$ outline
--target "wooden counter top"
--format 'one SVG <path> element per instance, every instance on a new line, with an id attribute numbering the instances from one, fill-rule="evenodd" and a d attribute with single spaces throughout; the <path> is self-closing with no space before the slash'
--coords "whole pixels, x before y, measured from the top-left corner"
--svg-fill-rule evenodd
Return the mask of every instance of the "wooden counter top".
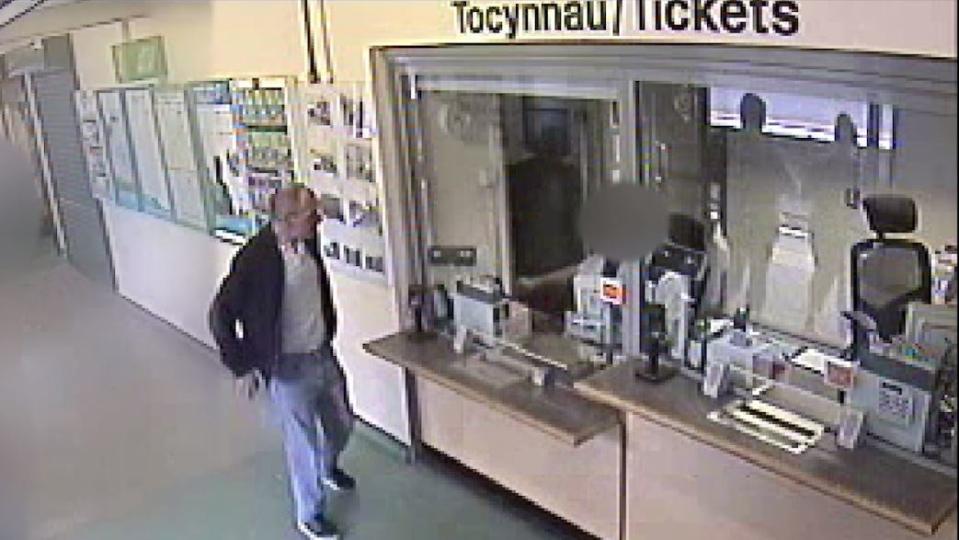
<path id="1" fill-rule="evenodd" d="M 644 382 L 633 376 L 637 363 L 627 362 L 599 372 L 575 384 L 576 390 L 588 397 L 680 432 L 692 438 L 735 455 L 765 469 L 884 517 L 922 534 L 933 534 L 942 522 L 955 511 L 957 496 L 956 480 L 876 448 L 864 444 L 852 451 L 837 449 L 831 437 L 826 437 L 820 445 L 800 455 L 794 455 L 709 420 L 706 414 L 720 407 L 721 403 L 703 396 L 696 381 L 679 376 L 659 385 Z"/>
<path id="2" fill-rule="evenodd" d="M 499 388 L 455 368 L 454 363 L 464 361 L 465 357 L 455 353 L 450 340 L 442 337 L 411 339 L 407 333 L 399 333 L 363 345 L 367 352 L 407 369 L 417 376 L 423 377 L 454 390 L 462 395 L 481 402 L 515 419 L 545 432 L 575 447 L 619 423 L 619 410 L 583 397 L 576 391 L 559 386 L 538 387 L 526 379 Z"/>

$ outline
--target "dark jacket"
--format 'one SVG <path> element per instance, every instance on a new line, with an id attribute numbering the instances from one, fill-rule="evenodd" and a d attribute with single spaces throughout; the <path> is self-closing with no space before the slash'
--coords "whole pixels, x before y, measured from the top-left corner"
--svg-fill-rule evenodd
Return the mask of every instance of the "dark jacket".
<path id="1" fill-rule="evenodd" d="M 268 379 L 275 368 L 281 349 L 281 306 L 284 289 L 284 266 L 279 249 L 276 236 L 271 227 L 267 226 L 248 242 L 233 259 L 229 273 L 224 279 L 210 309 L 209 316 L 210 329 L 219 348 L 223 364 L 239 377 L 258 369 Z M 323 299 L 322 310 L 330 342 L 335 337 L 337 323 L 328 274 L 318 253 L 316 240 L 306 242 L 306 249 L 316 260 Z M 238 334 L 237 322 L 243 328 Z"/>

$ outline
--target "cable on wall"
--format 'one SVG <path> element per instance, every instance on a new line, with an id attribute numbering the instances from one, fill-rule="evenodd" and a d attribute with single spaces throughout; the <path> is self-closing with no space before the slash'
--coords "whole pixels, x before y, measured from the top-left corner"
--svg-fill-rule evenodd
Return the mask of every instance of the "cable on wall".
<path id="1" fill-rule="evenodd" d="M 317 65 L 311 17 L 310 0 L 301 0 L 302 11 L 304 19 L 304 30 L 306 42 L 306 47 L 308 70 L 308 81 L 312 84 L 318 83 L 320 78 Z"/>
<path id="2" fill-rule="evenodd" d="M 329 29 L 327 21 L 327 12 L 325 0 L 319 0 L 321 24 L 323 35 L 323 48 L 324 60 L 328 77 L 327 83 L 334 83 L 334 72 L 329 35 Z"/>
<path id="3" fill-rule="evenodd" d="M 310 83 L 315 84 L 321 82 L 314 38 L 314 32 L 310 4 L 312 0 L 301 0 L 302 11 L 304 18 L 304 28 L 308 67 L 308 79 Z M 319 16 L 321 24 L 323 55 L 327 76 L 327 83 L 333 83 L 333 70 L 326 13 L 325 0 L 319 0 Z"/>

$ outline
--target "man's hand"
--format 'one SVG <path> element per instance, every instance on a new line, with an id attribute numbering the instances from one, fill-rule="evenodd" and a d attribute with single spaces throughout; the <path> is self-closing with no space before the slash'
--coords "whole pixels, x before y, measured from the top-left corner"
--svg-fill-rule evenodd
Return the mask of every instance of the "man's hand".
<path id="1" fill-rule="evenodd" d="M 236 390 L 238 394 L 252 400 L 260 389 L 264 386 L 264 381 L 262 376 L 258 371 L 254 371 L 249 374 L 235 380 L 235 384 Z"/>

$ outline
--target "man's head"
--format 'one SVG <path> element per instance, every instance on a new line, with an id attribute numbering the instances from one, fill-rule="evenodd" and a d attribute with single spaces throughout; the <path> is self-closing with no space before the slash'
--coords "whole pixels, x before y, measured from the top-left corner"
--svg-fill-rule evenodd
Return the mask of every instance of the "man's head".
<path id="1" fill-rule="evenodd" d="M 283 188 L 275 193 L 271 199 L 271 209 L 272 225 L 280 243 L 289 243 L 300 240 L 307 240 L 315 237 L 317 226 L 320 220 L 317 207 L 317 200 L 314 193 L 308 188 L 304 186 L 292 186 Z"/>
<path id="2" fill-rule="evenodd" d="M 545 156 L 555 158 L 563 158 L 568 152 L 567 144 L 563 129 L 557 126 L 546 126 L 538 135 L 534 140 L 527 142 L 527 148 L 531 151 L 541 156 Z"/>
<path id="3" fill-rule="evenodd" d="M 760 132 L 766 120 L 766 106 L 763 100 L 757 95 L 752 93 L 748 93 L 743 96 L 740 105 L 740 116 L 744 131 Z"/>
<path id="4" fill-rule="evenodd" d="M 846 113 L 841 113 L 837 118 L 835 124 L 835 141 L 842 144 L 851 145 L 856 143 L 856 127 L 850 115 Z"/>

